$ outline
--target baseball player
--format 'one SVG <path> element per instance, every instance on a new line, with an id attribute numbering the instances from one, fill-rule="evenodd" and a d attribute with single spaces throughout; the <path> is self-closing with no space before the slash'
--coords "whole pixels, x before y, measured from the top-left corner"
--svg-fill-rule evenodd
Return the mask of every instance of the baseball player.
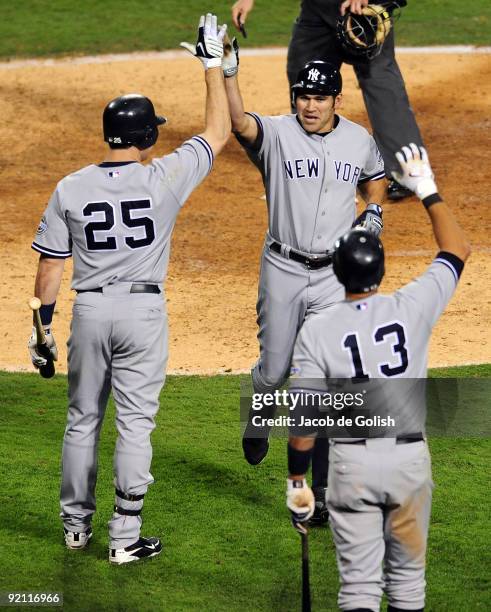
<path id="1" fill-rule="evenodd" d="M 238 48 L 234 40 L 235 52 L 224 58 L 224 74 L 234 133 L 252 161 L 261 172 L 266 193 L 269 226 L 262 255 L 257 304 L 260 356 L 252 371 L 252 382 L 255 393 L 268 393 L 281 387 L 288 377 L 295 338 L 305 318 L 321 311 L 344 297 L 344 290 L 332 271 L 330 251 L 336 239 L 354 224 L 361 224 L 378 235 L 382 229 L 382 202 L 385 191 L 384 168 L 382 159 L 374 140 L 364 128 L 337 114 L 341 103 L 342 78 L 337 68 L 325 62 L 310 61 L 298 74 L 291 93 L 297 114 L 277 116 L 264 116 L 244 112 L 237 76 L 238 66 Z M 318 522 L 326 522 L 325 491 L 327 484 L 327 447 L 324 439 L 319 441 L 313 465 L 313 486 L 318 502 L 315 518 Z M 243 438 L 243 448 L 246 460 L 253 465 L 260 463 L 268 452 L 268 428 L 253 427 L 251 416 Z M 355 196 L 358 188 L 369 205 L 356 221 Z"/>
<path id="2" fill-rule="evenodd" d="M 391 177 L 391 172 L 398 169 L 395 152 L 408 142 L 423 144 L 420 132 L 408 98 L 403 78 L 395 58 L 393 29 L 389 32 L 379 55 L 369 60 L 362 56 L 353 57 L 342 46 L 337 35 L 337 27 L 339 18 L 349 12 L 359 16 L 370 0 L 303 0 L 299 15 L 293 27 L 292 34 L 288 49 L 287 72 L 290 88 L 295 83 L 298 72 L 307 61 L 314 57 L 334 63 L 339 69 L 342 63 L 352 64 L 361 89 L 375 139 L 384 159 L 387 176 L 391 178 L 388 187 L 388 199 L 397 200 L 413 195 L 410 191 Z M 232 6 L 232 20 L 239 29 L 239 20 L 243 25 L 254 6 L 254 0 L 239 0 Z M 386 0 L 374 1 L 369 4 L 387 4 Z M 399 0 L 398 4 L 402 6 L 406 3 Z"/>
<path id="3" fill-rule="evenodd" d="M 306 387 L 324 390 L 337 387 L 336 379 L 354 380 L 354 387 L 371 380 L 384 399 L 375 412 L 394 417 L 372 437 L 331 437 L 328 506 L 341 580 L 338 602 L 341 611 L 378 612 L 384 590 L 389 602 L 388 612 L 423 611 L 425 602 L 425 556 L 433 485 L 428 447 L 425 437 L 425 397 L 419 382 L 427 376 L 428 347 L 432 329 L 454 293 L 470 250 L 462 231 L 450 211 L 440 198 L 425 150 L 411 143 L 396 154 L 403 172 L 396 174 L 397 180 L 416 193 L 426 207 L 440 251 L 424 274 L 391 295 L 379 295 L 377 288 L 384 274 L 384 252 L 378 238 L 360 229 L 351 230 L 338 241 L 333 256 L 335 273 L 346 289 L 346 299 L 318 316 L 307 320 L 298 335 L 293 361 L 299 379 L 291 380 L 291 388 L 305 397 Z M 287 502 L 294 523 L 300 531 L 313 510 L 314 497 L 303 479 L 310 460 L 315 430 L 290 437 L 288 448 L 289 477 L 287 483 Z"/>
<path id="4" fill-rule="evenodd" d="M 76 292 L 68 349 L 69 406 L 62 461 L 61 510 L 66 546 L 71 549 L 83 549 L 92 537 L 91 520 L 96 508 L 97 444 L 110 390 L 115 400 L 118 436 L 114 457 L 115 507 L 109 526 L 109 561 L 118 565 L 156 556 L 163 550 L 160 539 L 140 537 L 142 501 L 153 479 L 150 470 L 152 451 L 150 439 L 159 405 L 159 394 L 164 383 L 167 358 L 167 319 L 163 289 L 169 258 L 171 236 L 177 214 L 193 190 L 211 171 L 213 159 L 224 147 L 230 132 L 230 122 L 221 66 L 225 25 L 218 30 L 216 16 L 209 14 L 200 20 L 196 55 L 204 64 L 207 93 L 205 130 L 171 153 L 144 165 L 158 137 L 158 126 L 165 123 L 165 119 L 155 114 L 153 103 L 144 96 L 133 94 L 117 97 L 106 106 L 103 116 L 104 140 L 109 144 L 104 163 L 88 166 L 62 179 L 55 189 L 40 224 L 32 246 L 40 255 L 34 293 L 42 300 L 41 315 L 52 354 L 56 360 L 56 347 L 51 330 L 52 317 L 66 257 L 74 256 L 72 287 Z M 28 344 L 33 364 L 38 368 L 47 361 L 38 353 L 34 331 Z"/>

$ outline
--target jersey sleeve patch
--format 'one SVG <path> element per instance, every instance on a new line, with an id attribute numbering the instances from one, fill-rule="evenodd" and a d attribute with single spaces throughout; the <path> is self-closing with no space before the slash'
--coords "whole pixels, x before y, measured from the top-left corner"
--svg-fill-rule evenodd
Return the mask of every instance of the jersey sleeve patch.
<path id="1" fill-rule="evenodd" d="M 34 242 L 31 244 L 31 248 L 36 251 L 49 257 L 58 258 L 67 258 L 72 256 L 72 251 L 60 251 L 49 248 Z"/>
<path id="2" fill-rule="evenodd" d="M 450 269 L 453 274 L 455 278 L 455 282 L 457 283 L 460 277 L 464 267 L 464 262 L 460 258 L 453 254 L 445 251 L 440 251 L 434 261 L 446 265 Z"/>

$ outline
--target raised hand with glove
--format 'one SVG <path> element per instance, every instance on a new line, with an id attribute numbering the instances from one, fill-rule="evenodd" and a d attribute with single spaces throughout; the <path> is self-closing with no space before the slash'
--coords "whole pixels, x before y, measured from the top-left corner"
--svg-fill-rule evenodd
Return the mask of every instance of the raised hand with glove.
<path id="1" fill-rule="evenodd" d="M 185 49 L 200 60 L 207 71 L 210 68 L 220 67 L 222 65 L 223 49 L 223 41 L 227 28 L 226 24 L 222 25 L 218 30 L 217 21 L 217 16 L 209 13 L 205 16 L 201 15 L 198 28 L 198 38 L 195 46 L 186 42 L 181 42 L 179 45 Z"/>
<path id="2" fill-rule="evenodd" d="M 405 146 L 398 152 L 395 155 L 402 169 L 401 173 L 393 171 L 391 176 L 399 183 L 412 191 L 422 200 L 424 205 L 428 206 L 436 202 L 441 200 L 436 184 L 434 180 L 434 175 L 427 154 L 426 149 L 411 142 L 409 146 Z"/>
<path id="3" fill-rule="evenodd" d="M 315 506 L 315 500 L 314 495 L 311 489 L 307 484 L 305 479 L 300 480 L 288 478 L 287 483 L 286 503 L 291 515 L 292 525 L 299 533 L 303 534 L 307 533 L 307 525 L 314 512 Z"/>
<path id="4" fill-rule="evenodd" d="M 382 208 L 378 204 L 370 203 L 362 213 L 357 218 L 351 227 L 363 227 L 378 237 L 383 231 Z"/>

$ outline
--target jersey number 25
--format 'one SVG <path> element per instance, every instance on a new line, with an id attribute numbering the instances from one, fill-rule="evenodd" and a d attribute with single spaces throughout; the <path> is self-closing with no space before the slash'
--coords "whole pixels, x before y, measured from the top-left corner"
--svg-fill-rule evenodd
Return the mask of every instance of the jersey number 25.
<path id="1" fill-rule="evenodd" d="M 90 221 L 84 227 L 87 249 L 93 251 L 117 250 L 118 246 L 116 237 L 108 234 L 115 227 L 115 207 L 108 201 L 88 202 L 82 210 L 84 217 L 94 217 L 99 220 Z M 129 232 L 124 238 L 125 244 L 132 250 L 150 245 L 155 240 L 155 229 L 153 220 L 147 216 L 132 217 L 133 211 L 151 209 L 151 201 L 147 199 L 139 199 L 137 200 L 123 200 L 119 202 L 122 224 L 130 230 L 140 228 L 138 232 L 141 236 L 137 238 Z"/>

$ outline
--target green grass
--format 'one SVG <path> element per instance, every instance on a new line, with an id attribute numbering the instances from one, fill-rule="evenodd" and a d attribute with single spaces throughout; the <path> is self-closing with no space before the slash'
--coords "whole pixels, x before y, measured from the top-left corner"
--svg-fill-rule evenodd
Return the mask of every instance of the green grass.
<path id="1" fill-rule="evenodd" d="M 144 534 L 162 535 L 166 549 L 160 557 L 144 565 L 111 568 L 107 561 L 107 522 L 113 508 L 112 457 L 115 435 L 112 403 L 108 409 L 99 451 L 98 509 L 94 521 L 95 536 L 87 551 L 67 551 L 62 544 L 58 502 L 61 442 L 65 423 L 66 401 L 66 377 L 58 376 L 49 382 L 34 374 L 0 374 L 1 411 L 0 416 L 0 547 L 1 553 L 0 590 L 63 591 L 66 610 L 151 611 L 296 611 L 300 609 L 300 544 L 284 509 L 285 440 L 275 437 L 266 463 L 253 469 L 242 460 L 238 414 L 240 381 L 245 377 L 169 377 L 163 393 L 157 427 L 153 435 L 154 456 L 152 470 L 157 482 L 149 489 L 144 512 Z M 435 488 L 428 560 L 428 612 L 490 610 L 489 582 L 489 465 L 491 446 L 489 439 L 439 439 L 431 441 Z M 311 531 L 311 580 L 315 610 L 335 610 L 338 579 L 332 542 L 328 529 Z M 453 376 L 491 376 L 490 365 L 453 370 Z"/>
<path id="2" fill-rule="evenodd" d="M 233 0 L 215 0 L 211 3 L 204 0 L 162 0 L 150 3 L 145 0 L 83 0 L 25 0 L 21 2 L 3 2 L 0 32 L 0 56 L 9 57 L 122 52 L 176 48 L 181 40 L 194 40 L 197 19 L 201 13 L 211 9 L 219 15 L 220 20 L 230 22 L 230 8 Z M 410 0 L 397 26 L 397 43 L 402 45 L 467 44 L 489 44 L 489 28 L 491 24 L 491 5 L 488 0 L 474 0 L 470 3 L 459 0 Z M 248 21 L 249 37 L 243 46 L 286 45 L 289 40 L 292 24 L 298 13 L 300 0 L 257 0 L 257 4 Z"/>

